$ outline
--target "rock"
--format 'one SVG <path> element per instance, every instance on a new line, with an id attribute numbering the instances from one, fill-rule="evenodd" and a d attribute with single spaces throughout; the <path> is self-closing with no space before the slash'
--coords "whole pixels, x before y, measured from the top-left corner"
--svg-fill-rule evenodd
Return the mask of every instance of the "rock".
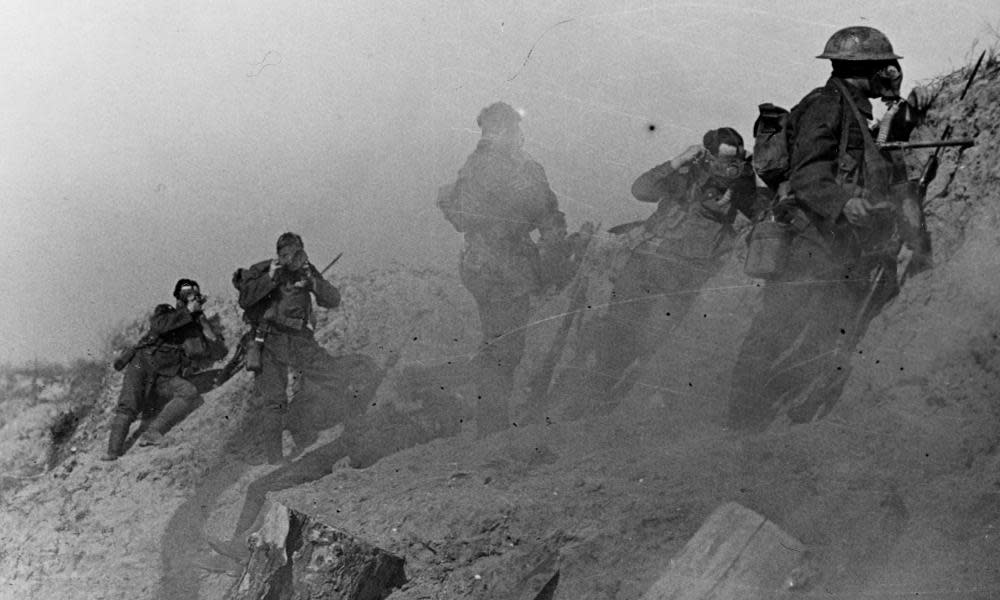
<path id="1" fill-rule="evenodd" d="M 324 598 L 350 600 L 380 600 L 406 582 L 403 566 L 403 559 L 382 550 L 348 533 L 313 520 L 308 516 L 273 502 L 264 518 L 260 529 L 250 536 L 251 556 L 240 578 L 226 596 L 226 600 L 259 600 L 276 597 Z"/>
<path id="2" fill-rule="evenodd" d="M 643 600 L 735 600 L 770 599 L 783 597 L 789 590 L 789 580 L 800 566 L 800 561 L 806 554 L 803 545 L 759 514 L 731 501 L 716 509 L 677 557 L 673 559 L 666 574 L 660 578 L 644 596 Z"/>

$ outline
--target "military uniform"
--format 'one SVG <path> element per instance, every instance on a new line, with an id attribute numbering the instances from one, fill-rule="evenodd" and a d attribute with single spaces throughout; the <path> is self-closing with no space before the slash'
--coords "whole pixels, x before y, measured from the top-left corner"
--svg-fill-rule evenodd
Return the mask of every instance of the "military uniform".
<path id="1" fill-rule="evenodd" d="M 625 370 L 638 358 L 649 355 L 684 317 L 705 282 L 717 272 L 733 248 L 735 237 L 733 224 L 738 213 L 751 217 L 755 207 L 756 183 L 748 158 L 741 161 L 741 173 L 732 180 L 721 180 L 713 176 L 706 161 L 697 161 L 675 168 L 670 161 L 653 168 L 636 179 L 631 192 L 638 201 L 657 203 L 657 209 L 645 222 L 633 240 L 633 249 L 623 269 L 615 277 L 607 319 L 607 331 L 597 352 L 597 368 L 605 390 L 617 382 Z M 654 320 L 653 309 L 659 310 Z"/>
<path id="2" fill-rule="evenodd" d="M 732 382 L 730 421 L 735 427 L 764 427 L 781 410 L 787 410 L 792 422 L 807 421 L 829 409 L 838 398 L 846 377 L 851 352 L 872 318 L 897 292 L 895 259 L 901 245 L 892 211 L 876 215 L 866 227 L 851 226 L 842 213 L 849 199 L 862 196 L 884 202 L 890 199 L 893 185 L 906 180 L 906 168 L 898 152 L 876 151 L 866 149 L 866 135 L 844 96 L 841 85 L 864 118 L 872 118 L 872 105 L 864 93 L 846 81 L 832 78 L 822 87 L 812 91 L 790 112 L 788 126 L 790 145 L 790 202 L 782 208 L 794 227 L 785 271 L 764 283 L 762 310 L 754 318 L 737 359 Z M 884 137 L 891 141 L 907 139 L 914 124 L 900 114 L 884 126 L 891 128 Z"/>
<path id="3" fill-rule="evenodd" d="M 210 340 L 205 334 L 203 321 L 207 318 L 200 312 L 192 313 L 182 305 L 178 307 L 163 304 L 157 306 L 149 322 L 149 330 L 125 365 L 118 365 L 124 369 L 123 383 L 112 422 L 108 453 L 105 458 L 111 460 L 122 454 L 130 425 L 140 415 L 156 415 L 149 424 L 146 438 L 155 444 L 159 437 L 203 402 L 197 387 L 185 377 L 200 363 L 220 360 L 226 356 L 227 349 L 220 333 L 215 332 Z"/>
<path id="4" fill-rule="evenodd" d="M 504 146 L 484 137 L 462 167 L 454 185 L 446 187 L 439 199 L 438 206 L 458 231 L 465 234 L 465 246 L 460 259 L 460 279 L 476 300 L 482 327 L 483 339 L 478 361 L 483 370 L 483 389 L 480 419 L 489 431 L 506 427 L 506 396 L 512 386 L 514 372 L 524 353 L 526 328 L 530 314 L 530 296 L 539 292 L 563 258 L 566 227 L 564 215 L 558 210 L 556 197 L 549 185 L 542 167 L 522 151 Z M 540 233 L 538 243 L 533 242 L 529 234 L 536 230 Z"/>
<path id="5" fill-rule="evenodd" d="M 261 368 L 255 379 L 256 409 L 262 412 L 260 425 L 266 438 L 265 447 L 270 462 L 281 461 L 281 436 L 288 407 L 287 387 L 289 379 L 289 369 L 295 369 L 303 386 L 344 387 L 346 375 L 337 368 L 337 361 L 320 346 L 314 338 L 312 326 L 312 295 L 315 295 L 317 304 L 325 308 L 336 308 L 341 303 L 338 289 L 320 276 L 310 264 L 297 271 L 281 269 L 270 275 L 271 261 L 262 261 L 244 270 L 238 283 L 239 303 L 264 339 L 261 355 Z M 341 407 L 345 415 L 351 414 L 364 407 Z"/>

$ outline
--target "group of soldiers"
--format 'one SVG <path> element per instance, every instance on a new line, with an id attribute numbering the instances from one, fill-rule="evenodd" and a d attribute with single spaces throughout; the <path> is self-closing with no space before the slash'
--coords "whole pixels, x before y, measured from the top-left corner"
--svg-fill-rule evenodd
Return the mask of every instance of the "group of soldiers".
<path id="1" fill-rule="evenodd" d="M 773 270 L 763 276 L 763 304 L 742 344 L 732 378 L 727 421 L 734 428 L 764 428 L 780 414 L 795 424 L 822 416 L 841 395 L 851 353 L 872 318 L 897 293 L 903 277 L 928 250 L 921 215 L 903 209 L 905 205 L 920 207 L 921 198 L 914 198 L 901 151 L 885 144 L 907 140 L 933 100 L 927 88 L 916 87 L 904 101 L 900 94 L 903 70 L 887 36 L 871 27 L 849 27 L 834 33 L 818 58 L 831 60 L 833 72 L 825 85 L 810 92 L 779 120 L 783 168 L 767 170 L 766 181 L 739 133 L 729 126 L 707 131 L 700 143 L 636 178 L 631 190 L 637 200 L 658 205 L 649 219 L 613 233 L 627 233 L 630 255 L 616 274 L 607 312 L 594 339 L 595 371 L 586 380 L 587 393 L 598 395 L 605 409 L 622 399 L 626 374 L 670 340 L 671 331 L 692 307 L 699 289 L 722 268 L 735 248 L 737 216 L 745 217 L 764 244 L 771 243 Z M 482 323 L 479 426 L 491 431 L 510 425 L 506 402 L 516 368 L 524 352 L 531 297 L 566 278 L 558 276 L 573 265 L 573 245 L 543 169 L 522 150 L 521 115 L 503 102 L 487 106 L 477 118 L 483 137 L 459 173 L 458 180 L 440 191 L 437 205 L 466 242 L 460 261 L 462 280 L 476 300 Z M 872 99 L 881 99 L 888 106 L 884 117 L 872 127 Z M 767 240 L 764 222 L 779 234 Z"/>
<path id="2" fill-rule="evenodd" d="M 669 341 L 670 329 L 647 327 L 655 308 L 678 323 L 694 303 L 696 291 L 721 269 L 735 248 L 738 214 L 752 223 L 776 222 L 781 232 L 777 270 L 764 278 L 762 306 L 741 346 L 732 379 L 728 421 L 734 427 L 765 427 L 780 410 L 796 423 L 822 415 L 840 395 L 846 362 L 870 320 L 895 294 L 917 244 L 903 235 L 896 189 L 908 180 L 900 150 L 886 150 L 882 143 L 906 140 L 932 101 L 927 89 L 919 87 L 902 100 L 900 59 L 883 33 L 868 27 L 849 27 L 833 34 L 819 58 L 832 60 L 832 74 L 825 85 L 808 93 L 782 120 L 788 163 L 777 178 L 762 179 L 741 135 L 730 126 L 711 129 L 696 146 L 639 176 L 631 188 L 636 199 L 658 205 L 652 215 L 630 231 L 630 256 L 617 274 L 596 352 L 599 394 L 614 404 L 624 372 Z M 476 301 L 483 339 L 472 366 L 477 389 L 476 425 L 481 436 L 509 427 L 508 401 L 524 351 L 532 297 L 567 284 L 580 261 L 579 234 L 567 235 L 566 221 L 541 166 L 524 151 L 519 112 L 499 101 L 484 108 L 476 119 L 483 135 L 453 184 L 442 187 L 436 204 L 466 242 L 460 258 L 460 279 Z M 334 359 L 313 339 L 313 295 L 320 307 L 337 308 L 341 295 L 308 260 L 301 237 L 287 232 L 277 240 L 276 257 L 238 271 L 233 280 L 251 332 L 245 337 L 247 369 L 255 371 L 255 403 L 264 426 L 268 461 L 280 462 L 289 369 L 319 385 L 338 379 Z M 196 281 L 182 278 L 174 288 L 175 304 L 156 307 L 146 336 L 115 364 L 126 372 L 104 459 L 113 460 L 123 453 L 131 424 L 141 415 L 150 417 L 139 444 L 159 444 L 165 432 L 201 404 L 200 394 L 190 374 L 228 353 L 216 321 L 203 316 L 204 298 Z M 884 118 L 872 128 L 872 99 L 882 99 L 889 107 Z M 341 407 L 344 416 L 356 414 L 365 407 Z"/>
<path id="3" fill-rule="evenodd" d="M 336 361 L 313 337 L 314 321 L 313 295 L 319 307 L 336 308 L 340 303 L 340 293 L 309 260 L 302 237 L 289 231 L 278 238 L 275 257 L 236 271 L 233 279 L 249 330 L 242 340 L 245 367 L 256 375 L 253 407 L 263 434 L 263 449 L 269 463 L 281 462 L 282 437 L 289 406 L 287 391 L 291 369 L 303 385 L 342 385 Z M 116 360 L 115 369 L 124 370 L 123 385 L 112 418 L 106 460 L 115 460 L 124 453 L 131 426 L 139 416 L 147 417 L 137 443 L 144 445 L 160 445 L 164 433 L 202 404 L 200 387 L 211 387 L 213 382 L 199 386 L 194 379 L 205 366 L 226 357 L 228 351 L 217 319 L 205 317 L 203 310 L 205 299 L 196 280 L 180 279 L 174 289 L 175 305 L 161 304 L 155 308 L 144 337 Z M 340 407 L 346 417 L 349 411 L 357 412 L 361 407 Z"/>

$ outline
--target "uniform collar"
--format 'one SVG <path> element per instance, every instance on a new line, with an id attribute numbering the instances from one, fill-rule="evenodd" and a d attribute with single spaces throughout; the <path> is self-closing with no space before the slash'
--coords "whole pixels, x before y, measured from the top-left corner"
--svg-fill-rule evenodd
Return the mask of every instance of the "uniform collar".
<path id="1" fill-rule="evenodd" d="M 850 93 L 853 100 L 858 109 L 867 119 L 873 119 L 873 111 L 870 99 L 859 89 L 850 83 L 848 80 L 840 79 Z M 834 77 L 830 77 L 827 83 L 827 87 L 833 89 L 838 89 L 834 83 Z"/>

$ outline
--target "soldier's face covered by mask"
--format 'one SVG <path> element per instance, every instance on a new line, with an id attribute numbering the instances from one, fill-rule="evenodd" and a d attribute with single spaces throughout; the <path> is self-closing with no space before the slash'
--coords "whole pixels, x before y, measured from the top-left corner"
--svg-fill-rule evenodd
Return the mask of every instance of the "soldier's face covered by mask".
<path id="1" fill-rule="evenodd" d="M 308 257 L 303 248 L 296 244 L 288 244 L 278 249 L 278 263 L 284 268 L 292 272 L 298 271 L 304 268 L 308 262 Z"/>
<path id="2" fill-rule="evenodd" d="M 711 178 L 719 187 L 727 187 L 747 173 L 748 165 L 746 159 L 745 148 L 724 143 L 720 145 L 716 156 L 709 155 L 708 166 Z"/>
<path id="3" fill-rule="evenodd" d="M 898 61 L 894 60 L 890 62 L 882 64 L 878 67 L 870 78 L 872 97 L 877 97 L 887 101 L 892 101 L 900 98 L 900 92 L 902 81 L 902 71 Z"/>
<path id="4" fill-rule="evenodd" d="M 193 299 L 201 299 L 202 297 L 198 286 L 184 285 L 179 289 L 177 298 L 180 302 L 185 304 Z"/>

